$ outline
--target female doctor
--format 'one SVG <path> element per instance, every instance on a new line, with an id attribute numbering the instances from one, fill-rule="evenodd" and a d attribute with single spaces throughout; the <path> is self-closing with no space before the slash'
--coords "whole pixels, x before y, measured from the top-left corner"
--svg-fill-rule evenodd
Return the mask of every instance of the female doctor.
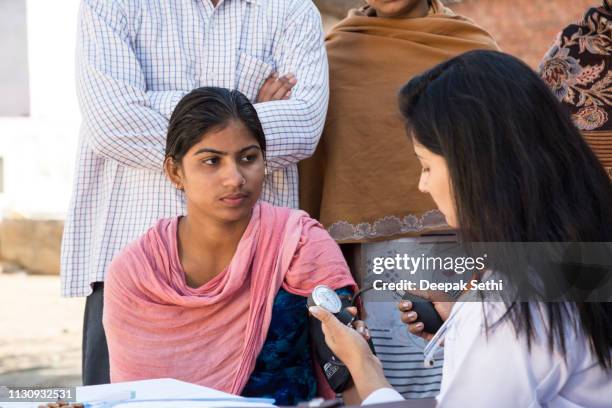
<path id="1" fill-rule="evenodd" d="M 416 155 L 422 166 L 419 189 L 431 196 L 449 224 L 458 229 L 464 242 L 612 242 L 612 186 L 603 168 L 548 88 L 528 66 L 511 56 L 493 51 L 473 51 L 454 58 L 411 80 L 400 91 L 399 102 Z M 612 403 L 612 308 L 610 303 L 578 303 L 569 302 L 459 303 L 449 312 L 443 305 L 434 303 L 443 319 L 451 318 L 445 339 L 443 377 L 437 404 L 444 407 L 610 407 Z M 342 325 L 335 317 L 319 307 L 311 307 L 311 313 L 321 320 L 328 345 L 348 367 L 364 404 L 387 402 L 403 399 L 399 393 L 391 389 L 378 360 L 358 333 Z M 409 330 L 430 339 L 409 303 L 400 305 L 403 321 L 409 324 Z"/>

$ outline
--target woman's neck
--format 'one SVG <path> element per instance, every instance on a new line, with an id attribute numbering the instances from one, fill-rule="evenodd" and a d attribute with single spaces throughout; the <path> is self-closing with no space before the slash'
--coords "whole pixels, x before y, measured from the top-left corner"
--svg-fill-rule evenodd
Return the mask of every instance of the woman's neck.
<path id="1" fill-rule="evenodd" d="M 186 283 L 192 287 L 199 287 L 215 277 L 228 266 L 235 253 L 239 243 L 250 221 L 250 216 L 246 219 L 230 223 L 199 215 L 194 212 L 189 212 L 187 216 L 181 218 L 178 227 L 178 238 L 179 257 L 186 276 Z"/>
<path id="2" fill-rule="evenodd" d="M 407 10 L 406 10 L 399 14 L 387 15 L 378 11 L 376 12 L 378 17 L 399 19 L 416 18 L 420 18 L 425 17 L 428 15 L 430 7 L 428 1 L 424 0 L 414 3 L 414 6 Z"/>
<path id="3" fill-rule="evenodd" d="M 250 217 L 234 222 L 226 222 L 206 217 L 199 217 L 195 215 L 189 215 L 182 217 L 181 222 L 184 226 L 185 237 L 202 249 L 217 250 L 227 247 L 234 247 L 240 240 L 250 221 Z"/>

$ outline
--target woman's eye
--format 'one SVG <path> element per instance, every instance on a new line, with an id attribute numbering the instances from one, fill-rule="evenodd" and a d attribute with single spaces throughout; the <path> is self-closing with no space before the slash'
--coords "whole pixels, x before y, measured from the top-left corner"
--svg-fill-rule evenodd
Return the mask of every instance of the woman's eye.
<path id="1" fill-rule="evenodd" d="M 257 159 L 257 155 L 253 154 L 251 155 L 247 155 L 242 157 L 241 160 L 243 162 L 252 162 L 256 160 Z"/>
<path id="2" fill-rule="evenodd" d="M 217 157 L 210 157 L 205 159 L 204 160 L 203 158 L 202 163 L 209 165 L 215 165 L 219 163 L 219 158 Z"/>
<path id="3" fill-rule="evenodd" d="M 429 168 L 422 168 L 422 173 L 424 173 L 429 172 Z"/>

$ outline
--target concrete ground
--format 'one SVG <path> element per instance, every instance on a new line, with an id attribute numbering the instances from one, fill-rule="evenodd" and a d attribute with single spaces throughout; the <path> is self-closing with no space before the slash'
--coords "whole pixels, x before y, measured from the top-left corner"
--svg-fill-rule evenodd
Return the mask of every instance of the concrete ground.
<path id="1" fill-rule="evenodd" d="M 81 339 L 84 298 L 61 298 L 59 276 L 32 276 L 22 272 L 10 273 L 0 273 L 0 385 L 11 386 L 32 386 L 36 385 L 57 386 L 81 385 Z"/>

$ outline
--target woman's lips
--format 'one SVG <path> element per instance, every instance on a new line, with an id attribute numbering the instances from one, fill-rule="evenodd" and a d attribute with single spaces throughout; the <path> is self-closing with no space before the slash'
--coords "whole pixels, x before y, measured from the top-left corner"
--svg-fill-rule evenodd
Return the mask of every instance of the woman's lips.
<path id="1" fill-rule="evenodd" d="M 247 194 L 239 193 L 241 194 L 234 194 L 225 196 L 221 198 L 221 201 L 226 205 L 232 207 L 237 207 L 241 205 L 245 202 L 247 198 Z"/>

